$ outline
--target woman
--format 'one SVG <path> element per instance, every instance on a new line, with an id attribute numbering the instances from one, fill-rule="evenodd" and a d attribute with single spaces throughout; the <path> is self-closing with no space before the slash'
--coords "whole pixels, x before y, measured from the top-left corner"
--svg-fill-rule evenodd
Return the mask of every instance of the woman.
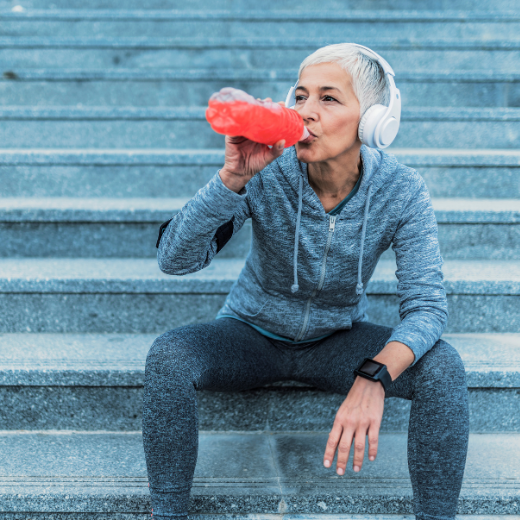
<path id="1" fill-rule="evenodd" d="M 225 165 L 164 227 L 158 243 L 158 263 L 164 272 L 180 275 L 204 269 L 247 218 L 252 218 L 252 246 L 243 269 L 213 322 L 181 326 L 159 337 L 151 347 L 146 364 L 143 416 L 143 437 L 154 517 L 186 519 L 198 444 L 196 390 L 239 391 L 282 380 L 295 380 L 347 396 L 335 417 L 324 452 L 323 465 L 330 468 L 337 451 L 336 473 L 343 476 L 352 446 L 354 472 L 362 467 L 367 434 L 369 460 L 375 460 L 385 397 L 400 397 L 412 401 L 408 435 L 408 459 L 416 518 L 427 519 L 455 519 L 465 465 L 469 434 L 469 413 L 464 365 L 454 347 L 440 339 L 448 317 L 435 217 L 424 179 L 414 170 L 398 163 L 394 156 L 363 146 L 358 136 L 359 119 L 373 104 L 388 102 L 387 82 L 379 63 L 351 43 L 327 46 L 306 57 L 300 67 L 295 107 L 312 136 L 283 151 L 283 141 L 271 148 L 240 137 L 226 137 Z M 381 254 L 391 245 L 396 254 L 401 324 L 394 329 L 368 322 L 366 287 Z M 354 374 L 367 357 L 384 365 L 391 379 L 389 385 Z"/>

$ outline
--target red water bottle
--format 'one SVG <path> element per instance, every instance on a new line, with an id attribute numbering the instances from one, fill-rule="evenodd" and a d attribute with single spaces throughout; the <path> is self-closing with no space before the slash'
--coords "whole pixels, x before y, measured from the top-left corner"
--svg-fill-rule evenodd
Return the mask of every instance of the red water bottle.
<path id="1" fill-rule="evenodd" d="M 302 117 L 295 110 L 286 108 L 277 103 L 270 101 L 261 101 L 257 100 L 242 90 L 226 87 L 211 96 L 206 113 L 206 118 L 215 132 L 230 136 L 242 136 L 255 142 L 273 146 L 279 140 L 285 139 L 285 147 L 289 147 L 309 136 L 309 133 L 305 127 Z"/>

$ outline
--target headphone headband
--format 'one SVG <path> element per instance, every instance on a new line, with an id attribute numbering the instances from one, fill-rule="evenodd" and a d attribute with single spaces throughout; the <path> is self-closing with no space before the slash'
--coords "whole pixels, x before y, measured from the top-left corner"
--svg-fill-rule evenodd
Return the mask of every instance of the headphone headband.
<path id="1" fill-rule="evenodd" d="M 353 43 L 350 44 L 364 50 L 374 59 L 379 62 L 383 69 L 384 73 L 395 77 L 394 71 L 387 61 L 374 51 L 365 46 Z"/>

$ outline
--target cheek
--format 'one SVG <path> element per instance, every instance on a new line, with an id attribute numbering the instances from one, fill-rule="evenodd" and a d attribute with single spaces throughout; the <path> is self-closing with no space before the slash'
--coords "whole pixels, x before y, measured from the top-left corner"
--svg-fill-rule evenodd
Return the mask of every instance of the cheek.
<path id="1" fill-rule="evenodd" d="M 338 147 L 344 147 L 352 144 L 357 139 L 358 127 L 358 118 L 354 117 L 350 117 L 335 121 L 331 124 L 327 133 L 329 138 L 328 141 Z"/>

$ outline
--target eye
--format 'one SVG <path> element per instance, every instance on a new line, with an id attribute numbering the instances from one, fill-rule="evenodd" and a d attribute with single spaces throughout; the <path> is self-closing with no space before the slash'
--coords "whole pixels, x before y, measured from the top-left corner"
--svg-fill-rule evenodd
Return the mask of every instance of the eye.
<path id="1" fill-rule="evenodd" d="M 295 96 L 296 103 L 297 102 L 303 98 L 303 97 L 304 96 L 299 95 Z"/>
<path id="2" fill-rule="evenodd" d="M 335 101 L 336 101 L 335 98 L 331 97 L 333 96 L 327 95 L 325 96 L 324 97 L 325 101 L 326 100 L 325 98 L 330 98 L 330 100 Z"/>

